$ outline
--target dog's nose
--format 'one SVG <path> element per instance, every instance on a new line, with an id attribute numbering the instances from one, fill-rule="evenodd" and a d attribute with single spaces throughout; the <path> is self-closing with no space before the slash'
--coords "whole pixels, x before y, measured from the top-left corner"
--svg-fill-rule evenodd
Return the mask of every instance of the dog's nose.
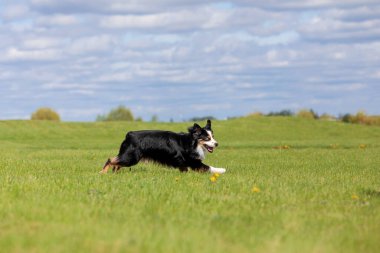
<path id="1" fill-rule="evenodd" d="M 216 147 L 219 145 L 216 141 L 215 146 Z"/>

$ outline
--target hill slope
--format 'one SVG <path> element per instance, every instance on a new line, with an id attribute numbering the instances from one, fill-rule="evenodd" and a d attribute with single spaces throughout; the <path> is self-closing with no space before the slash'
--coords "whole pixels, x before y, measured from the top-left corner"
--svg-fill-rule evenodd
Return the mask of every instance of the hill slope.
<path id="1" fill-rule="evenodd" d="M 218 121 L 214 122 L 213 127 L 218 140 L 228 146 L 245 143 L 255 146 L 255 142 L 259 148 L 262 143 L 269 143 L 288 142 L 297 143 L 310 142 L 311 144 L 328 142 L 327 144 L 334 142 L 351 143 L 355 144 L 363 141 L 375 145 L 380 141 L 380 127 L 372 127 L 334 122 L 325 121 L 307 120 L 289 117 L 262 117 L 255 119 L 241 119 L 225 121 Z M 41 144 L 49 145 L 48 142 L 57 141 L 62 141 L 70 146 L 76 144 L 87 145 L 101 143 L 107 146 L 115 142 L 121 142 L 127 132 L 132 130 L 149 129 L 163 129 L 178 132 L 184 131 L 193 123 L 165 123 L 121 122 L 76 123 L 40 121 L 0 121 L 0 140 L 5 141 L 9 141 L 14 143 Z"/>
<path id="2" fill-rule="evenodd" d="M 183 173 L 153 164 L 141 163 L 131 169 L 125 169 L 116 174 L 98 175 L 98 171 L 109 156 L 115 155 L 127 131 L 141 129 L 165 129 L 184 132 L 190 123 L 143 123 L 139 122 L 67 123 L 24 121 L 0 121 L 0 248 L 5 252 L 310 252 L 376 252 L 380 246 L 378 238 L 380 231 L 380 145 L 380 128 L 293 118 L 264 118 L 212 122 L 215 134 L 220 145 L 213 154 L 208 155 L 205 162 L 214 166 L 227 168 L 227 173 L 212 181 L 209 174 Z"/>

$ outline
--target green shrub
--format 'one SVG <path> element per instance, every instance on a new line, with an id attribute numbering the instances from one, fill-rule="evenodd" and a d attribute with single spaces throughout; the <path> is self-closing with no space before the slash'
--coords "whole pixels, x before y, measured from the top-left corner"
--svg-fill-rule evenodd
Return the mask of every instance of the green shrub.
<path id="1" fill-rule="evenodd" d="M 371 116 L 367 115 L 365 112 L 361 111 L 359 111 L 356 115 L 346 114 L 341 117 L 341 121 L 343 122 L 356 124 L 375 125 L 380 126 L 380 116 L 375 116 L 377 115 Z"/>
<path id="2" fill-rule="evenodd" d="M 58 113 L 51 109 L 46 107 L 42 108 L 40 108 L 34 112 L 31 116 L 31 120 L 45 120 L 60 121 L 60 117 Z"/>
<path id="3" fill-rule="evenodd" d="M 309 110 L 303 109 L 299 111 L 296 116 L 301 118 L 310 119 L 316 119 L 319 117 L 314 112 L 313 110 Z"/>
<path id="4" fill-rule="evenodd" d="M 325 113 L 320 116 L 319 117 L 320 120 L 331 121 L 336 120 L 336 118 L 332 115 Z"/>
<path id="5" fill-rule="evenodd" d="M 370 125 L 375 125 L 380 126 L 380 116 L 368 116 L 365 121 L 365 124 Z"/>
<path id="6" fill-rule="evenodd" d="M 258 118 L 263 116 L 263 113 L 259 112 L 254 112 L 249 114 L 245 117 L 250 118 Z"/>
<path id="7" fill-rule="evenodd" d="M 359 111 L 353 118 L 354 122 L 352 123 L 365 124 L 366 124 L 368 116 L 367 116 L 365 112 L 361 111 Z"/>
<path id="8" fill-rule="evenodd" d="M 364 112 L 363 111 L 359 111 L 357 114 L 352 117 L 352 123 L 362 124 L 369 125 L 376 125 L 380 126 L 380 116 L 372 116 L 368 115 Z"/>
<path id="9" fill-rule="evenodd" d="M 130 109 L 129 109 L 124 106 L 120 106 L 116 108 L 111 110 L 107 115 L 98 115 L 96 121 L 133 121 L 134 119 L 134 117 Z"/>

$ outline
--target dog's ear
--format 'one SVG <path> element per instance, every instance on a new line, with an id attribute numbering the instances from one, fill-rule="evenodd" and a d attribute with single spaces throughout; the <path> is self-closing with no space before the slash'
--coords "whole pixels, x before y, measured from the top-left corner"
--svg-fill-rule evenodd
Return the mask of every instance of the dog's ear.
<path id="1" fill-rule="evenodd" d="M 211 132 L 211 119 L 210 121 L 208 118 L 207 123 L 205 127 L 206 130 L 210 130 Z"/>
<path id="2" fill-rule="evenodd" d="M 194 123 L 194 125 L 188 129 L 191 134 L 196 135 L 201 133 L 201 127 L 196 123 Z"/>

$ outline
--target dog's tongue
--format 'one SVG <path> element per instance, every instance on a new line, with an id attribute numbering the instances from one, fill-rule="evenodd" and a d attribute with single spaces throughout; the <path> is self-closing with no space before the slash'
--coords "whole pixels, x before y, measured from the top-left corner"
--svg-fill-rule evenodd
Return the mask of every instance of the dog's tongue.
<path id="1" fill-rule="evenodd" d="M 207 147 L 207 149 L 211 154 L 213 152 L 213 148 L 211 147 Z"/>

